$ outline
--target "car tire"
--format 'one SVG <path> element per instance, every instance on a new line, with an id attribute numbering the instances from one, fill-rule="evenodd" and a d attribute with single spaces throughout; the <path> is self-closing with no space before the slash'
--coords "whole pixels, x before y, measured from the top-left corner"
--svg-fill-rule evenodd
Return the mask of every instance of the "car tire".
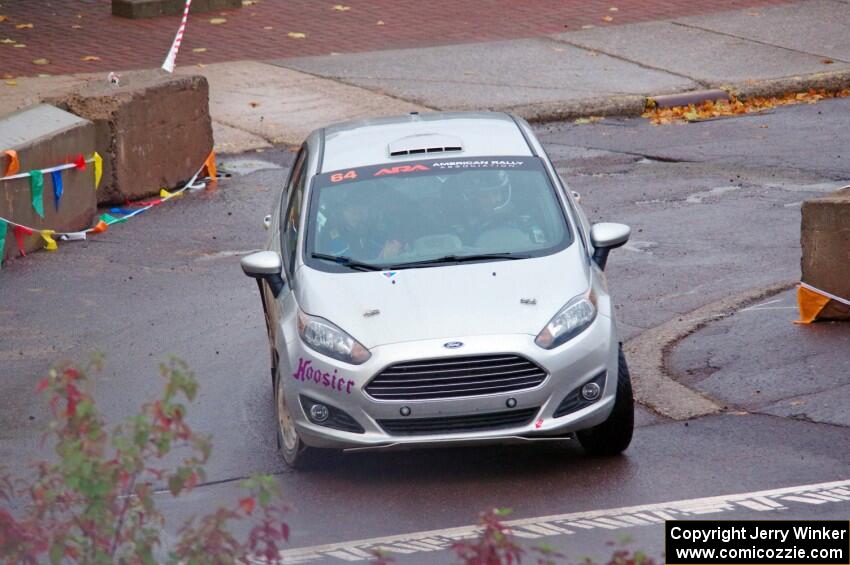
<path id="1" fill-rule="evenodd" d="M 286 404 L 283 392 L 283 383 L 279 373 L 279 363 L 275 363 L 274 370 L 275 374 L 274 385 L 275 411 L 277 426 L 277 443 L 278 449 L 285 463 L 292 469 L 308 469 L 315 460 L 319 449 L 307 446 L 298 435 L 293 419 Z"/>
<path id="2" fill-rule="evenodd" d="M 577 432 L 578 439 L 582 446 L 588 454 L 596 456 L 612 456 L 622 453 L 629 445 L 633 436 L 634 422 L 634 402 L 629 370 L 626 361 L 621 345 L 620 345 L 618 359 L 617 387 L 615 403 L 611 413 L 605 421 L 594 427 Z"/>

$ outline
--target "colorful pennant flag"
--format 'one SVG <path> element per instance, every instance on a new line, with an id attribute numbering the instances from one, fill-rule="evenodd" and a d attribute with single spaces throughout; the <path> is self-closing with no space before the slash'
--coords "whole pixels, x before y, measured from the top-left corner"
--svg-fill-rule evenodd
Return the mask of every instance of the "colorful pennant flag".
<path id="1" fill-rule="evenodd" d="M 55 251 L 58 249 L 56 241 L 52 237 L 55 232 L 54 230 L 43 230 L 39 232 L 45 243 L 45 249 L 48 251 Z"/>
<path id="2" fill-rule="evenodd" d="M 62 171 L 52 171 L 51 176 L 53 184 L 55 210 L 58 211 L 63 191 L 63 186 Z"/>
<path id="3" fill-rule="evenodd" d="M 86 168 L 86 162 L 84 156 L 81 154 L 79 154 L 74 161 L 75 168 L 78 170 L 85 170 Z"/>
<path id="4" fill-rule="evenodd" d="M 204 163 L 204 168 L 207 172 L 210 182 L 217 182 L 217 172 L 215 160 L 215 153 L 216 152 L 212 151 Z"/>
<path id="5" fill-rule="evenodd" d="M 108 226 L 113 224 L 125 222 L 127 219 L 126 217 L 118 218 L 113 217 L 109 214 L 104 214 L 100 216 L 100 220 Z"/>
<path id="6" fill-rule="evenodd" d="M 0 220 L 0 267 L 2 267 L 2 263 L 4 258 L 5 242 L 7 231 L 7 224 L 4 220 Z"/>
<path id="7" fill-rule="evenodd" d="M 179 197 L 183 195 L 183 192 L 174 193 L 170 192 L 164 188 L 163 187 L 160 191 L 160 197 L 162 200 L 166 200 L 175 197 Z"/>
<path id="8" fill-rule="evenodd" d="M 61 234 L 58 238 L 64 241 L 83 241 L 87 239 L 87 231 L 80 231 L 78 232 L 69 232 Z"/>
<path id="9" fill-rule="evenodd" d="M 32 235 L 33 230 L 23 226 L 15 225 L 13 229 L 13 233 L 20 253 L 23 256 L 27 256 L 24 248 L 23 235 Z"/>
<path id="10" fill-rule="evenodd" d="M 39 170 L 32 170 L 30 173 L 30 180 L 32 205 L 37 214 L 42 218 L 45 217 L 43 201 L 43 173 Z"/>
<path id="11" fill-rule="evenodd" d="M 16 150 L 6 150 L 2 152 L 9 157 L 9 163 L 8 163 L 3 176 L 8 176 L 13 175 L 18 173 L 20 169 L 19 159 Z"/>
<path id="12" fill-rule="evenodd" d="M 103 167 L 102 162 L 102 158 L 97 152 L 93 152 L 93 156 L 95 172 L 95 190 L 99 189 L 99 185 L 102 177 L 102 169 Z"/>
<path id="13" fill-rule="evenodd" d="M 91 229 L 92 233 L 101 233 L 107 231 L 108 227 L 108 224 L 101 218 L 95 226 Z"/>

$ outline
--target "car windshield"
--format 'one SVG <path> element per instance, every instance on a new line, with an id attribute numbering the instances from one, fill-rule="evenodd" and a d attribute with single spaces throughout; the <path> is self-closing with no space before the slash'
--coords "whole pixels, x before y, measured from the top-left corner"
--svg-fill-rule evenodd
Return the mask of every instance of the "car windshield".
<path id="1" fill-rule="evenodd" d="M 564 248 L 572 242 L 562 208 L 540 160 L 533 157 L 486 157 L 473 159 L 448 159 L 406 162 L 336 171 L 319 175 L 313 181 L 307 227 L 306 262 L 313 267 L 329 271 L 409 268 L 470 261 L 518 259 L 549 254 Z"/>

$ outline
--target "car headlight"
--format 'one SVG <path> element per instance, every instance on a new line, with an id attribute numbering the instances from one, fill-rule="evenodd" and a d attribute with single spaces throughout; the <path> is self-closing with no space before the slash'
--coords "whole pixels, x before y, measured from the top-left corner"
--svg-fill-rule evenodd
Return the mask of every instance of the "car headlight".
<path id="1" fill-rule="evenodd" d="M 358 365 L 363 363 L 371 357 L 371 353 L 360 343 L 337 326 L 325 319 L 306 314 L 298 309 L 298 331 L 301 338 L 309 347 L 325 355 L 344 362 Z"/>
<path id="2" fill-rule="evenodd" d="M 571 299 L 550 321 L 536 337 L 535 343 L 545 349 L 551 349 L 564 343 L 582 332 L 594 321 L 597 312 L 596 305 L 596 298 L 594 292 L 590 292 Z"/>

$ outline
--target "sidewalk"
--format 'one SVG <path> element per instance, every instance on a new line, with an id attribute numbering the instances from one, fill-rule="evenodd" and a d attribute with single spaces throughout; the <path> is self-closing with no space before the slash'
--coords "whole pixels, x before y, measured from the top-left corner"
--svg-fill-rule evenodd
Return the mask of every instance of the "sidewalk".
<path id="1" fill-rule="evenodd" d="M 240 60 L 254 60 L 417 47 L 531 37 L 574 30 L 590 25 L 613 27 L 620 24 L 779 4 L 788 0 L 581 0 L 536 0 L 529 2 L 498 0 L 433 0 L 427 3 L 409 0 L 245 0 L 243 9 L 191 15 L 179 60 L 181 66 Z M 0 39 L 9 38 L 27 46 L 13 49 L 12 44 L 0 44 L 0 75 L 30 76 L 159 67 L 178 28 L 179 16 L 132 20 L 111 16 L 110 0 L 66 0 L 49 2 L 29 0 L 4 0 L 0 5 L 0 14 L 8 18 L 0 24 Z M 38 66 L 31 61 L 45 58 L 49 63 Z M 18 24 L 32 24 L 32 28 L 16 29 Z M 290 38 L 289 33 L 305 34 L 303 38 Z M 222 23 L 211 24 L 212 18 L 226 20 Z M 100 60 L 81 61 L 88 56 Z"/>
<path id="2" fill-rule="evenodd" d="M 378 13 L 384 1 L 351 5 L 349 10 L 320 17 L 325 27 L 338 16 L 345 24 L 327 37 L 311 30 L 302 44 L 295 40 L 266 41 L 252 31 L 256 44 L 237 35 L 239 18 L 253 18 L 272 26 L 297 4 L 264 0 L 227 16 L 227 23 L 216 27 L 195 16 L 178 59 L 178 72 L 204 74 L 209 81 L 217 151 L 238 152 L 280 144 L 298 144 L 311 129 L 333 121 L 421 110 L 495 109 L 511 111 L 532 120 L 564 119 L 590 115 L 636 115 L 643 111 L 648 96 L 720 87 L 754 96 L 809 89 L 850 87 L 850 0 L 809 0 L 658 21 L 603 26 L 560 33 L 565 17 L 579 18 L 578 11 L 603 9 L 597 1 L 576 5 L 547 1 L 548 11 L 537 2 L 533 12 L 518 5 L 501 6 L 501 23 L 494 22 L 494 6 L 464 15 L 445 7 L 442 18 L 429 17 L 401 26 L 406 32 L 382 37 L 389 20 L 374 33 L 352 24 Z M 39 97 L 87 80 L 106 80 L 103 72 L 93 74 L 13 79 L 14 85 L 0 84 L 4 112 L 37 101 Z M 219 57 L 213 49 L 201 54 L 192 53 L 193 43 L 252 51 L 251 60 L 195 65 L 196 56 Z M 661 13 L 645 1 L 629 0 L 612 13 L 609 1 L 601 14 L 613 14 L 613 21 L 648 18 Z M 364 48 L 383 48 L 379 51 L 290 58 L 280 57 L 329 48 L 336 41 L 349 52 Z M 500 37 L 512 32 L 538 37 L 451 45 L 446 43 Z M 129 25 L 162 27 L 168 18 L 115 24 L 117 31 Z M 401 21 L 411 20 L 399 11 L 407 0 L 385 5 Z M 310 3 L 288 27 L 305 20 L 320 4 Z M 152 31 L 146 49 L 169 44 Z M 443 45 L 413 49 L 387 48 L 427 42 Z M 3 4 L 5 12 L 14 13 L 30 3 Z M 688 12 L 686 4 L 664 4 L 679 14 Z M 702 4 L 703 8 L 737 4 L 732 0 Z M 97 40 L 102 44 L 115 30 L 108 26 Z M 151 52 L 147 66 L 159 66 L 159 58 Z M 144 50 L 123 61 L 140 63 Z M 0 23 L 0 35 L 10 28 L 9 22 Z M 471 27 L 464 18 L 474 18 L 480 25 Z M 106 59 L 91 63 L 105 69 Z M 353 32 L 351 45 L 344 42 Z"/>

